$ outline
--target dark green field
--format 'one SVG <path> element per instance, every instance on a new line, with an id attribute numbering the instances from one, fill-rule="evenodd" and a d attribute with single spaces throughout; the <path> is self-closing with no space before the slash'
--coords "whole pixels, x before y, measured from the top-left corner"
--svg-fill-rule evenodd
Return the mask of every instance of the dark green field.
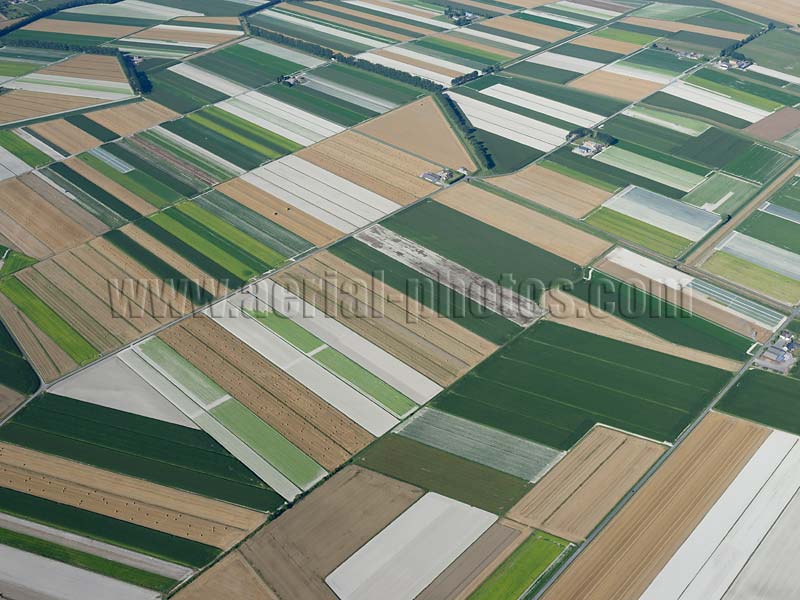
<path id="1" fill-rule="evenodd" d="M 753 342 L 749 339 L 713 323 L 682 308 L 594 270 L 591 281 L 580 281 L 571 292 L 576 296 L 589 303 L 628 321 L 643 329 L 671 342 L 737 360 L 745 360 L 747 351 Z"/>
<path id="2" fill-rule="evenodd" d="M 204 55 L 191 61 L 194 65 L 251 88 L 259 87 L 275 80 L 282 76 L 291 74 L 304 68 L 304 66 L 242 45 L 233 45 L 212 53 Z"/>
<path id="3" fill-rule="evenodd" d="M 505 72 L 553 83 L 564 84 L 580 76 L 580 74 L 572 71 L 551 67 L 547 65 L 541 65 L 525 61 L 521 61 L 506 69 Z"/>
<path id="4" fill-rule="evenodd" d="M 399 435 L 389 433 L 370 446 L 354 459 L 354 463 L 406 482 L 497 514 L 505 513 L 531 488 L 529 483 L 521 479 Z"/>
<path id="5" fill-rule="evenodd" d="M 118 139 L 120 136 L 116 133 L 106 128 L 95 121 L 84 115 L 74 115 L 66 117 L 66 121 L 79 128 L 103 142 L 109 142 Z"/>
<path id="6" fill-rule="evenodd" d="M 225 100 L 229 96 L 167 70 L 162 70 L 149 75 L 152 85 L 152 91 L 148 94 L 149 98 L 177 112 L 184 114 L 198 109 L 204 106 Z"/>
<path id="7" fill-rule="evenodd" d="M 353 126 L 369 118 L 377 116 L 376 112 L 311 88 L 307 86 L 272 85 L 260 90 L 261 93 L 295 106 L 301 109 L 344 126 Z"/>
<path id="8" fill-rule="evenodd" d="M 484 362 L 435 399 L 432 404 L 442 410 L 557 448 L 567 450 L 596 423 L 603 423 L 660 441 L 672 441 L 684 430 L 731 376 L 728 372 L 545 321 L 534 326 Z"/>
<path id="9" fill-rule="evenodd" d="M 690 137 L 684 144 L 674 149 L 676 154 L 688 160 L 693 160 L 720 169 L 750 149 L 753 145 L 752 141 L 721 129 L 712 127 L 699 136 L 694 138 Z"/>
<path id="10" fill-rule="evenodd" d="M 603 50 L 569 43 L 556 47 L 553 51 L 554 53 L 597 62 L 610 63 L 622 57 L 623 54 L 606 50 Z"/>
<path id="11" fill-rule="evenodd" d="M 370 94 L 398 104 L 404 104 L 422 95 L 421 90 L 407 84 L 387 78 L 378 74 L 365 71 L 342 64 L 330 64 L 314 71 L 314 76 L 334 83 Z"/>
<path id="12" fill-rule="evenodd" d="M 661 92 L 658 92 L 646 98 L 642 103 L 658 108 L 663 108 L 693 116 L 739 129 L 743 129 L 749 126 L 749 122 L 716 110 L 708 108 L 692 102 Z"/>
<path id="13" fill-rule="evenodd" d="M 602 125 L 602 131 L 616 138 L 637 144 L 663 152 L 668 152 L 695 139 L 688 135 L 662 126 L 624 115 L 618 115 Z"/>
<path id="14" fill-rule="evenodd" d="M 800 225 L 790 221 L 763 211 L 756 211 L 751 215 L 736 229 L 744 234 L 769 243 L 794 253 L 800 254 Z"/>
<path id="15" fill-rule="evenodd" d="M 31 402 L 0 429 L 0 439 L 43 452 L 60 456 L 112 471 L 266 511 L 272 511 L 283 503 L 282 499 L 204 432 L 51 394 L 46 394 Z"/>
<path id="16" fill-rule="evenodd" d="M 716 406 L 718 410 L 772 427 L 800 435 L 800 379 L 773 374 L 765 371 L 753 369 L 747 372 Z"/>
<path id="17" fill-rule="evenodd" d="M 542 290 L 541 284 L 549 288 L 566 280 L 575 281 L 581 276 L 580 266 L 434 201 L 427 200 L 382 222 L 382 225 L 462 265 L 491 280 L 516 291 L 523 296 L 536 299 Z"/>
<path id="18" fill-rule="evenodd" d="M 29 395 L 35 392 L 40 384 L 39 378 L 28 362 L 4 325 L 0 321 L 0 384 L 18 392 L 23 395 Z"/>
<path id="19" fill-rule="evenodd" d="M 753 144 L 750 149 L 742 153 L 724 167 L 723 171 L 757 182 L 766 183 L 783 171 L 795 158 L 759 144 Z"/>
<path id="20" fill-rule="evenodd" d="M 774 196 L 769 199 L 771 203 L 800 212 L 800 177 L 793 177 L 790 181 L 783 185 L 779 191 Z"/>
<path id="21" fill-rule="evenodd" d="M 461 294 L 439 283 L 353 238 L 349 238 L 329 248 L 332 253 L 371 275 L 381 273 L 386 284 L 450 319 L 469 330 L 499 345 L 503 344 L 520 331 L 520 327 L 501 316 L 486 309 L 477 303 L 466 298 Z"/>

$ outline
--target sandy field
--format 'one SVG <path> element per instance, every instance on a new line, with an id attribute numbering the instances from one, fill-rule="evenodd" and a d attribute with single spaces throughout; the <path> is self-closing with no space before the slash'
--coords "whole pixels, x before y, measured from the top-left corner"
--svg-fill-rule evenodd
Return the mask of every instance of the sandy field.
<path id="1" fill-rule="evenodd" d="M 646 472 L 666 449 L 664 446 L 605 427 L 596 426 L 570 450 L 564 459 L 554 466 L 508 513 L 508 518 L 574 542 L 583 540 Z"/>
<path id="2" fill-rule="evenodd" d="M 547 207 L 572 217 L 581 218 L 612 197 L 613 193 L 592 186 L 538 165 L 532 165 L 513 174 L 489 179 L 491 184 Z"/>
<path id="3" fill-rule="evenodd" d="M 47 383 L 75 369 L 78 365 L 58 346 L 35 325 L 4 296 L 0 293 L 0 318 L 6 327 L 10 330 L 39 375 Z"/>
<path id="4" fill-rule="evenodd" d="M 324 582 L 324 578 L 422 496 L 421 489 L 357 467 L 350 466 L 337 474 L 287 512 L 259 531 L 241 546 L 240 552 L 280 598 L 295 599 L 336 600 L 335 596 Z"/>
<path id="5" fill-rule="evenodd" d="M 3 419 L 19 406 L 24 399 L 24 397 L 14 390 L 0 384 L 0 419 Z"/>
<path id="6" fill-rule="evenodd" d="M 800 23 L 800 7 L 795 0 L 719 0 L 720 3 L 756 14 L 762 15 L 775 20 L 792 24 L 796 24 Z"/>
<path id="7" fill-rule="evenodd" d="M 517 34 L 533 38 L 550 42 L 555 42 L 572 34 L 566 30 L 516 18 L 509 16 L 501 16 L 481 22 L 483 25 L 503 31 Z"/>
<path id="8" fill-rule="evenodd" d="M 605 38 L 598 36 L 590 35 L 586 35 L 570 41 L 570 43 L 581 46 L 625 54 L 630 54 L 640 49 L 642 46 L 637 44 Z"/>
<path id="9" fill-rule="evenodd" d="M 325 251 L 273 277 L 277 282 L 325 312 L 343 322 L 350 328 L 441 385 L 449 384 L 495 350 L 494 345 L 465 329 L 453 321 L 433 313 L 398 291 L 391 288 L 368 290 L 363 286 L 370 285 L 370 276 Z"/>
<path id="10" fill-rule="evenodd" d="M 373 438 L 321 399 L 208 318 L 199 318 L 185 321 L 163 331 L 160 337 L 210 378 L 303 451 L 328 470 L 334 469 L 347 460 L 352 454 L 367 445 Z"/>
<path id="11" fill-rule="evenodd" d="M 96 184 L 136 211 L 143 215 L 148 215 L 154 213 L 158 209 L 149 203 L 90 166 L 83 161 L 77 158 L 73 158 L 65 161 L 66 165 L 87 179 Z"/>
<path id="12" fill-rule="evenodd" d="M 180 117 L 177 113 L 151 100 L 145 100 L 140 102 L 133 103 L 122 106 L 99 110 L 86 114 L 88 118 L 124 137 L 165 122 Z"/>
<path id="13" fill-rule="evenodd" d="M 30 128 L 46 140 L 74 155 L 81 153 L 101 145 L 103 142 L 99 140 L 63 119 L 50 121 L 33 125 Z"/>
<path id="14" fill-rule="evenodd" d="M 103 470 L 76 462 L 45 454 L 10 444 L 0 443 L 0 476 L 3 486 L 147 527 L 225 549 L 239 541 L 264 521 L 265 516 L 258 512 L 179 490 Z"/>
<path id="15" fill-rule="evenodd" d="M 710 413 L 680 445 L 669 458 L 550 588 L 542 597 L 546 600 L 613 598 L 617 600 L 633 600 L 639 597 L 733 480 L 771 431 L 765 427 L 717 413 Z"/>
<path id="16" fill-rule="evenodd" d="M 744 34 L 730 31 L 678 22 L 638 17 L 627 17 L 622 20 L 623 22 L 650 28 L 673 32 L 682 31 L 688 31 L 705 35 L 730 39 L 738 41 L 743 39 Z"/>
<path id="17" fill-rule="evenodd" d="M 688 291 L 679 294 L 674 290 L 613 262 L 604 260 L 596 265 L 598 269 L 629 284 L 646 289 L 651 293 L 663 299 L 688 309 L 712 321 L 735 331 L 749 338 L 754 338 L 765 344 L 773 333 L 768 329 L 758 326 L 750 321 L 721 308 L 715 301 L 705 299 Z"/>
<path id="18" fill-rule="evenodd" d="M 649 96 L 663 88 L 663 84 L 649 81 L 642 79 L 601 70 L 597 70 L 572 81 L 568 85 L 585 91 L 623 99 L 633 102 Z"/>
<path id="19" fill-rule="evenodd" d="M 471 185 L 459 185 L 450 188 L 435 196 L 436 201 L 456 210 L 577 264 L 584 266 L 609 249 L 613 244 L 559 221 Z"/>
<path id="20" fill-rule="evenodd" d="M 175 22 L 179 23 L 181 22 L 215 24 L 220 25 L 233 25 L 238 26 L 241 24 L 239 18 L 234 16 L 227 17 L 191 16 L 186 16 L 174 19 Z"/>
<path id="21" fill-rule="evenodd" d="M 28 173 L 19 177 L 19 180 L 65 215 L 71 219 L 93 236 L 101 235 L 110 229 L 107 225 L 92 215 L 71 199 L 32 173 Z"/>
<path id="22" fill-rule="evenodd" d="M 171 598 L 175 600 L 202 600 L 228 598 L 239 600 L 279 600 L 277 596 L 269 589 L 239 551 L 235 550 L 207 570 Z"/>
<path id="23" fill-rule="evenodd" d="M 561 324 L 644 348 L 733 372 L 737 371 L 743 366 L 740 362 L 683 346 L 670 342 L 639 328 L 630 322 L 607 313 L 572 296 L 561 292 L 549 292 L 547 298 L 548 306 L 553 312 L 550 318 Z M 564 307 L 571 307 L 575 309 L 568 312 Z"/>
<path id="24" fill-rule="evenodd" d="M 245 206 L 318 246 L 323 246 L 343 236 L 342 232 L 297 209 L 274 196 L 241 179 L 234 179 L 215 188 Z"/>
<path id="25" fill-rule="evenodd" d="M 6 216 L 0 220 L 0 233 L 19 247 L 21 251 L 35 258 L 42 259 L 52 253 L 61 252 L 91 239 L 92 235 L 80 225 L 18 179 L 14 178 L 0 183 L 0 212 Z"/>
<path id="26" fill-rule="evenodd" d="M 371 51 L 371 54 L 375 54 L 381 56 L 436 73 L 443 75 L 452 79 L 458 77 L 464 73 L 449 68 L 433 64 L 425 60 L 417 59 L 394 52 L 390 48 L 386 49 L 376 49 Z"/>
<path id="27" fill-rule="evenodd" d="M 477 167 L 442 113 L 433 98 L 428 96 L 359 126 L 357 129 L 363 133 L 438 164 L 454 168 L 465 167 L 470 171 L 475 171 Z"/>
<path id="28" fill-rule="evenodd" d="M 53 75 L 125 83 L 129 82 L 117 58 L 113 56 L 83 54 L 71 57 L 66 60 L 56 63 L 37 72 L 37 74 Z"/>
<path id="29" fill-rule="evenodd" d="M 137 32 L 127 38 L 132 40 L 141 39 L 191 44 L 211 44 L 215 45 L 241 37 L 242 33 L 232 30 L 219 30 L 216 32 L 203 31 L 197 28 L 191 27 L 187 27 L 180 29 L 170 29 L 157 26 L 152 28 Z"/>
<path id="30" fill-rule="evenodd" d="M 116 25 L 74 21 L 67 21 L 55 19 L 48 19 L 46 18 L 35 21 L 23 28 L 27 31 L 39 31 L 43 32 L 67 34 L 81 36 L 92 36 L 109 38 L 114 39 L 125 37 L 139 30 L 139 27 L 132 27 Z"/>
<path id="31" fill-rule="evenodd" d="M 433 163 L 419 159 L 409 154 L 357 133 L 349 131 L 337 135 L 315 145 L 297 152 L 297 156 L 399 204 L 406 205 L 435 191 L 438 187 L 420 178 L 421 174 L 428 171 L 436 171 L 440 168 Z"/>
<path id="32" fill-rule="evenodd" d="M 85 108 L 106 102 L 95 98 L 85 98 L 81 97 L 19 90 L 13 90 L 0 96 L 0 124 L 10 123 L 23 120 Z"/>
<path id="33" fill-rule="evenodd" d="M 762 120 L 746 128 L 745 131 L 754 136 L 767 141 L 775 141 L 800 128 L 800 110 L 789 107 L 785 107 Z"/>
<path id="34" fill-rule="evenodd" d="M 292 12 L 313 17 L 317 19 L 323 19 L 326 21 L 344 26 L 351 30 L 361 31 L 374 34 L 400 42 L 404 42 L 413 39 L 412 37 L 385 29 L 350 20 L 342 17 L 316 11 L 300 5 L 287 4 L 285 9 Z M 372 20 L 371 16 L 366 15 L 362 12 L 359 17 Z M 405 25 L 401 23 L 395 25 L 402 27 Z"/>
<path id="35" fill-rule="evenodd" d="M 492 526 L 433 581 L 415 600 L 466 600 L 469 596 L 518 546 L 522 544 L 531 533 L 530 529 L 512 521 L 501 519 Z"/>
<path id="36" fill-rule="evenodd" d="M 352 9 L 348 8 L 346 4 L 333 4 L 329 2 L 316 2 L 314 5 L 334 10 L 339 13 L 361 18 L 367 18 L 371 21 L 392 27 L 399 27 L 404 30 L 417 33 L 423 36 L 431 34 L 431 30 L 408 23 L 404 23 L 400 24 L 389 15 L 382 17 L 375 15 L 367 15 L 362 11 Z M 405 6 L 401 10 L 408 12 Z"/>

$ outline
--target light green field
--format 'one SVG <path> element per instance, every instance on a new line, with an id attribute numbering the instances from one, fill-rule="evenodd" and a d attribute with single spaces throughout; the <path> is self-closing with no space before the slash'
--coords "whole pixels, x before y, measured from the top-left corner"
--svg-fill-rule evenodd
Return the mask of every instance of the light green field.
<path id="1" fill-rule="evenodd" d="M 518 598 L 541 576 L 569 545 L 567 541 L 536 530 L 531 536 L 511 554 L 489 578 L 469 596 L 469 600 L 493 600 L 501 598 Z"/>
<path id="2" fill-rule="evenodd" d="M 670 21 L 678 21 L 700 15 L 709 12 L 708 8 L 685 6 L 674 4 L 663 4 L 658 3 L 642 8 L 634 12 L 632 16 L 643 18 L 658 19 Z"/>
<path id="3" fill-rule="evenodd" d="M 696 137 L 708 130 L 711 126 L 709 124 L 683 116 L 642 106 L 635 106 L 625 111 L 626 115 L 645 121 L 653 123 Z"/>
<path id="4" fill-rule="evenodd" d="M 739 258 L 723 252 L 717 252 L 701 266 L 704 270 L 789 304 L 796 304 L 800 299 L 800 282 Z"/>
<path id="5" fill-rule="evenodd" d="M 278 470 L 298 487 L 307 488 L 325 474 L 324 469 L 279 433 L 235 399 L 231 399 L 212 409 L 211 414 L 230 431 Z"/>
<path id="6" fill-rule="evenodd" d="M 753 107 L 769 111 L 774 111 L 783 107 L 783 104 L 746 92 L 699 77 L 691 76 L 685 80 L 689 83 L 729 97 L 737 101 Z"/>
<path id="7" fill-rule="evenodd" d="M 610 28 L 606 28 L 593 33 L 592 35 L 605 38 L 644 46 L 660 38 L 656 36 L 619 29 Z"/>
<path id="8" fill-rule="evenodd" d="M 594 187 L 610 192 L 617 192 L 620 188 L 610 183 L 597 179 L 589 175 L 585 174 L 561 164 L 548 160 L 544 160 L 538 165 L 550 170 L 588 184 Z"/>
<path id="9" fill-rule="evenodd" d="M 225 391 L 180 355 L 168 345 L 157 337 L 153 337 L 140 345 L 138 347 L 146 356 L 166 372 L 172 380 L 185 389 L 204 405 L 208 405 L 227 395 Z"/>
<path id="10" fill-rule="evenodd" d="M 29 289 L 14 277 L 11 277 L 0 283 L 0 291 L 14 304 L 38 327 L 71 357 L 79 366 L 90 362 L 99 356 L 98 351 L 79 333 Z"/>
<path id="11" fill-rule="evenodd" d="M 162 183 L 139 170 L 135 170 L 128 173 L 121 173 L 103 161 L 88 153 L 84 153 L 78 157 L 88 165 L 159 209 L 163 208 L 181 199 L 181 195 Z"/>
<path id="12" fill-rule="evenodd" d="M 274 312 L 245 310 L 249 315 L 303 352 L 308 353 L 324 345 L 325 343 L 288 318 Z"/>
<path id="13" fill-rule="evenodd" d="M 585 222 L 623 239 L 636 243 L 673 258 L 678 256 L 692 245 L 692 241 L 639 220 L 607 208 L 601 208 L 585 218 Z"/>
<path id="14" fill-rule="evenodd" d="M 680 190 L 687 192 L 704 181 L 705 177 L 632 152 L 615 146 L 610 146 L 592 158 L 607 165 L 613 166 L 671 187 Z"/>
<path id="15" fill-rule="evenodd" d="M 332 348 L 328 348 L 314 355 L 315 360 L 375 400 L 398 417 L 402 417 L 413 411 L 417 406 L 413 401 L 341 353 Z"/>
<path id="16" fill-rule="evenodd" d="M 32 167 L 40 167 L 53 162 L 53 159 L 37 148 L 27 142 L 9 130 L 0 131 L 0 145 Z"/>
<path id="17" fill-rule="evenodd" d="M 760 188 L 754 184 L 730 176 L 722 173 L 715 173 L 702 184 L 693 190 L 681 200 L 685 202 L 701 207 L 706 204 L 715 204 L 730 194 L 733 194 L 712 212 L 719 214 L 732 214 L 753 198 Z"/>

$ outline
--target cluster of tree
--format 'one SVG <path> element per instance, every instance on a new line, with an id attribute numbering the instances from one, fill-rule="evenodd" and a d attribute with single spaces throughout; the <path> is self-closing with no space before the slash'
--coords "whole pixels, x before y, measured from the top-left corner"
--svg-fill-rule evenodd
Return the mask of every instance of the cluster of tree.
<path id="1" fill-rule="evenodd" d="M 338 54 L 328 48 L 309 42 L 264 29 L 255 25 L 249 24 L 250 34 L 259 37 L 323 58 L 329 59 Z"/>
<path id="2" fill-rule="evenodd" d="M 87 53 L 99 55 L 116 55 L 120 52 L 114 47 L 91 46 L 49 40 L 27 39 L 3 39 L 3 43 L 10 46 L 38 48 L 62 51 L 73 53 Z"/>
<path id="3" fill-rule="evenodd" d="M 64 2 L 31 15 L 4 27 L 0 28 L 0 36 L 5 35 L 21 28 L 35 21 L 49 16 L 66 9 L 78 7 L 91 4 L 115 4 L 122 0 L 64 0 Z"/>
<path id="4" fill-rule="evenodd" d="M 720 56 L 732 58 L 736 60 L 748 60 L 746 56 L 738 51 L 741 47 L 763 35 L 775 29 L 775 24 L 771 21 L 767 26 L 767 27 L 758 32 L 752 34 L 742 40 L 736 42 L 723 49 L 720 53 Z"/>
<path id="5" fill-rule="evenodd" d="M 573 140 L 588 138 L 595 140 L 600 143 L 607 145 L 613 145 L 618 143 L 618 139 L 602 131 L 584 127 L 579 127 L 569 132 L 568 139 Z"/>
<path id="6" fill-rule="evenodd" d="M 477 71 L 474 71 L 461 75 L 452 79 L 452 85 L 455 86 L 462 85 L 470 81 L 477 79 L 481 74 Z"/>
<path id="7" fill-rule="evenodd" d="M 152 90 L 152 84 L 146 72 L 138 70 L 136 63 L 131 55 L 118 51 L 117 54 L 119 61 L 134 92 L 140 94 L 149 94 Z"/>
<path id="8" fill-rule="evenodd" d="M 281 2 L 281 0 L 271 0 L 264 3 L 253 7 L 243 12 L 239 15 L 241 19 L 266 9 Z"/>
<path id="9" fill-rule="evenodd" d="M 467 16 L 467 11 L 462 8 L 446 5 L 444 11 L 444 16 L 452 20 L 456 25 L 461 26 L 468 25 L 472 22 L 471 18 Z"/>
<path id="10" fill-rule="evenodd" d="M 442 92 L 438 92 L 433 96 L 445 114 L 449 121 L 455 125 L 463 137 L 470 145 L 482 169 L 490 170 L 495 166 L 495 162 L 491 154 L 482 141 L 477 138 L 476 130 L 458 105 L 448 96 Z"/>
<path id="11" fill-rule="evenodd" d="M 443 90 L 442 86 L 427 79 L 385 66 L 372 63 L 368 61 L 350 56 L 345 56 L 338 54 L 332 58 L 338 62 L 350 65 L 359 69 L 379 74 L 392 79 L 423 89 L 427 91 L 436 92 Z"/>

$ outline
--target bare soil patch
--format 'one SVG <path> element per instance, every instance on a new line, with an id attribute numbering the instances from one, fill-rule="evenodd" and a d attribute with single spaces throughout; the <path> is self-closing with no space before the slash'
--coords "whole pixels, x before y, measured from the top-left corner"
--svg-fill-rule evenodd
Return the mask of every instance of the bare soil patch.
<path id="1" fill-rule="evenodd" d="M 77 154 L 94 148 L 102 144 L 102 142 L 70 123 L 62 119 L 32 125 L 30 128 L 49 142 L 65 150 L 71 154 Z"/>
<path id="2" fill-rule="evenodd" d="M 412 37 L 399 33 L 358 22 L 352 21 L 346 18 L 324 13 L 320 13 L 300 5 L 287 4 L 287 10 L 300 14 L 306 15 L 341 25 L 349 29 L 354 29 L 374 34 L 400 42 L 409 41 Z M 361 18 L 365 17 L 362 12 Z"/>
<path id="3" fill-rule="evenodd" d="M 630 54 L 640 49 L 642 46 L 637 44 L 591 35 L 585 35 L 569 42 L 572 44 L 624 54 Z"/>
<path id="4" fill-rule="evenodd" d="M 498 30 L 521 35 L 550 42 L 554 42 L 569 36 L 571 33 L 566 30 L 508 16 L 501 16 L 495 18 L 486 20 L 481 24 Z"/>
<path id="5" fill-rule="evenodd" d="M 0 96 L 0 124 L 10 123 L 50 115 L 67 112 L 78 109 L 93 106 L 107 102 L 92 98 L 35 92 L 23 90 L 12 90 Z"/>
<path id="6" fill-rule="evenodd" d="M 800 23 L 800 7 L 795 0 L 718 0 L 723 4 L 783 22 L 794 24 Z"/>
<path id="7" fill-rule="evenodd" d="M 172 597 L 175 600 L 200 600 L 219 599 L 228 597 L 237 600 L 279 600 L 277 596 L 269 589 L 239 551 L 235 550 L 226 556 L 211 568 L 206 571 Z"/>
<path id="8" fill-rule="evenodd" d="M 81 36 L 89 36 L 102 37 L 114 39 L 125 37 L 139 30 L 139 27 L 132 27 L 88 22 L 68 21 L 44 18 L 36 21 L 26 26 L 23 30 L 65 34 Z"/>
<path id="9" fill-rule="evenodd" d="M 136 211 L 145 216 L 154 213 L 157 209 L 152 205 L 113 180 L 93 168 L 78 158 L 73 158 L 65 161 L 65 164 L 78 173 L 101 188 L 110 193 Z"/>
<path id="10" fill-rule="evenodd" d="M 786 107 L 750 126 L 745 129 L 748 133 L 763 140 L 770 141 L 775 141 L 800 128 L 800 110 L 790 107 Z"/>
<path id="11" fill-rule="evenodd" d="M 95 111 L 85 115 L 92 120 L 123 137 L 128 136 L 162 123 L 180 117 L 177 113 L 151 100 L 143 100 L 143 101 Z"/>
<path id="12" fill-rule="evenodd" d="M 663 88 L 663 84 L 621 74 L 598 70 L 571 81 L 568 85 L 585 91 L 626 100 L 634 102 L 649 96 Z"/>

